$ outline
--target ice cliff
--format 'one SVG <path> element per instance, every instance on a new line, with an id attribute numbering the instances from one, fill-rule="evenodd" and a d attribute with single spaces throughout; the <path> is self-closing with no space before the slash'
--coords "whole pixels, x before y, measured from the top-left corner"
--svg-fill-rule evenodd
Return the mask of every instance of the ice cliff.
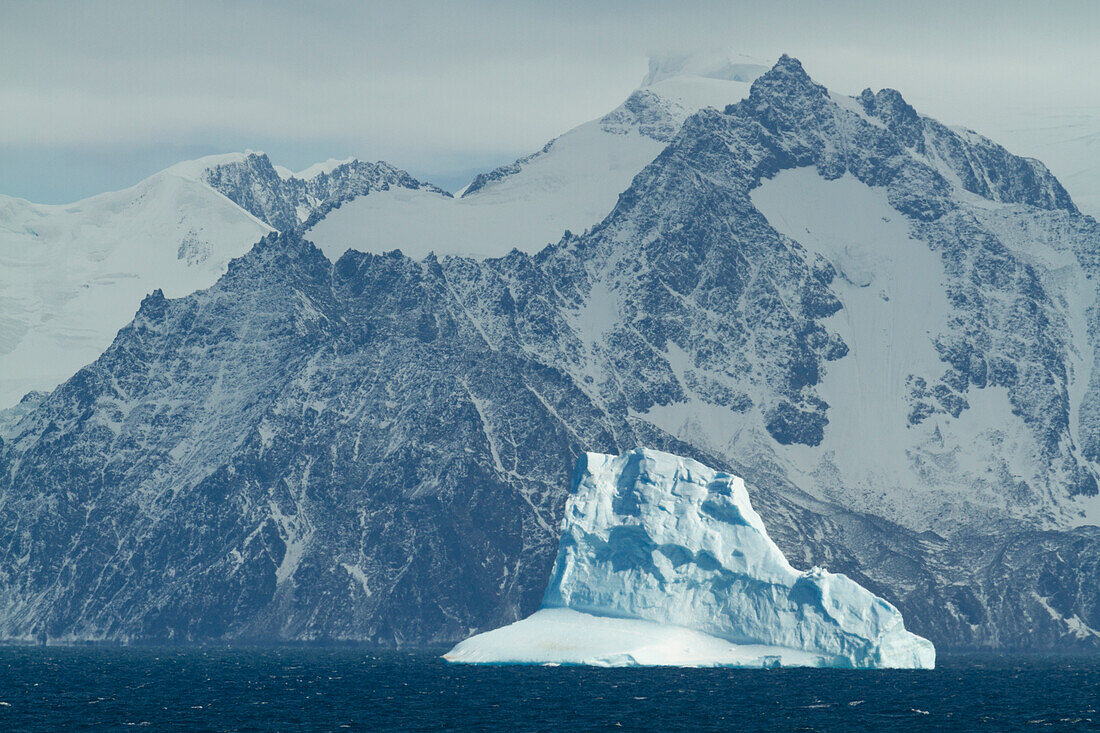
<path id="1" fill-rule="evenodd" d="M 932 643 L 907 631 L 897 609 L 847 577 L 816 568 L 803 572 L 794 569 L 770 537 L 750 502 L 743 479 L 711 469 L 691 459 L 640 447 L 620 457 L 589 452 L 578 461 L 572 495 L 568 499 L 558 557 L 540 610 L 520 622 L 466 639 L 445 656 L 450 661 L 476 663 L 539 663 L 621 665 L 641 664 L 885 668 L 933 668 L 935 653 Z"/>

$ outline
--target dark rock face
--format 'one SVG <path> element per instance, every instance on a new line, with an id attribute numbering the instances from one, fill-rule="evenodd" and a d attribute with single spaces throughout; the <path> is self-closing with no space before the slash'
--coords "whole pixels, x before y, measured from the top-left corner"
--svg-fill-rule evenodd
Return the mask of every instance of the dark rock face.
<path id="1" fill-rule="evenodd" d="M 1078 212 L 1045 167 L 921 117 L 890 89 L 841 104 L 785 56 L 739 105 L 696 113 L 623 195 L 608 218 L 582 237 L 569 235 L 540 253 L 482 261 L 348 253 L 333 264 L 300 236 L 299 195 L 335 205 L 336 170 L 302 195 L 269 178 L 263 165 L 212 174 L 234 199 L 280 229 L 234 263 L 215 287 L 174 301 L 153 293 L 104 355 L 57 390 L 0 420 L 0 602 L 0 637 L 78 639 L 350 639 L 405 646 L 450 641 L 515 620 L 536 609 L 550 571 L 573 460 L 583 451 L 620 452 L 640 444 L 679 453 L 743 476 L 772 536 L 795 566 L 822 565 L 847 575 L 900 607 L 911 630 L 945 647 L 1092 648 L 1100 641 L 1100 534 L 1054 521 L 1073 494 L 1095 494 L 1098 383 L 1073 376 L 1093 366 L 1091 345 L 1079 341 L 1060 275 L 1020 253 L 1020 237 L 1071 258 L 1084 277 L 1095 274 L 1100 228 Z M 821 496 L 785 463 L 783 450 L 815 450 L 833 427 L 821 387 L 827 371 L 851 355 L 829 319 L 844 316 L 834 265 L 773 228 L 749 194 L 780 170 L 811 166 L 827 181 L 847 175 L 883 191 L 914 237 L 942 259 L 952 320 L 934 340 L 940 370 L 906 379 L 909 429 L 958 424 L 982 390 L 1003 389 L 1047 483 L 1023 489 L 1008 479 L 996 485 L 1004 504 L 982 517 L 964 507 L 942 533 L 874 514 L 854 495 Z M 742 438 L 725 450 L 660 417 L 682 408 L 693 416 L 714 409 Z"/>
<path id="2" fill-rule="evenodd" d="M 430 190 L 445 196 L 451 195 L 429 184 L 421 183 L 407 173 L 384 162 L 370 163 L 354 160 L 340 164 L 331 171 L 305 179 L 279 176 L 266 154 L 249 153 L 243 162 L 218 165 L 205 172 L 205 182 L 247 211 L 279 231 L 288 231 L 304 226 L 310 226 L 334 208 L 354 198 L 393 187 Z"/>
<path id="3" fill-rule="evenodd" d="M 215 288 L 175 302 L 152 295 L 103 357 L 49 397 L 32 418 L 22 421 L 4 462 L 15 474 L 5 491 L 4 535 L 15 539 L 2 568 L 9 618 L 18 625 L 24 615 L 52 637 L 197 639 L 214 637 L 357 638 L 395 644 L 454 639 L 476 623 L 503 623 L 539 601 L 542 577 L 555 552 L 551 532 L 569 474 L 568 456 L 588 443 L 617 447 L 601 415 L 561 373 L 515 353 L 492 353 L 449 296 L 438 264 L 350 253 L 333 266 L 307 242 L 273 235 L 233 266 Z M 590 425 L 582 437 L 567 430 L 562 419 Z M 74 542 L 82 546 L 73 556 L 56 552 Z M 8 626 L 4 636 L 19 636 L 22 627 Z"/>

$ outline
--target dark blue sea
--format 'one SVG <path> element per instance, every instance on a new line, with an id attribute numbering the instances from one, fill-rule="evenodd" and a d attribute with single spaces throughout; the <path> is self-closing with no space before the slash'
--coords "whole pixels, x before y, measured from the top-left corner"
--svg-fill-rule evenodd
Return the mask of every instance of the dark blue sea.
<path id="1" fill-rule="evenodd" d="M 451 666 L 428 654 L 377 653 L 351 648 L 205 649 L 72 648 L 0 648 L 0 731 L 130 730 L 142 727 L 157 731 L 468 730 L 588 730 L 889 731 L 897 733 L 914 730 L 987 731 L 1100 730 L 1100 658 L 989 656 L 947 656 L 935 671 L 743 670 L 623 669 Z"/>

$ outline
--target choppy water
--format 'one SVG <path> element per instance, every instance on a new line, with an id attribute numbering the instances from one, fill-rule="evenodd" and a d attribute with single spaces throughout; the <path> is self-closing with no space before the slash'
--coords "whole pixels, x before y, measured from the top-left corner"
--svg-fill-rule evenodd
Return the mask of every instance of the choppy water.
<path id="1" fill-rule="evenodd" d="M 371 730 L 605 730 L 622 728 L 648 730 L 715 729 L 760 731 L 961 730 L 1100 730 L 1100 658 L 959 656 L 943 658 L 937 671 L 860 672 L 829 670 L 692 670 L 450 666 L 427 654 L 376 654 L 357 649 L 234 649 L 0 648 L 0 730 L 56 731 L 81 729 L 222 731 Z"/>

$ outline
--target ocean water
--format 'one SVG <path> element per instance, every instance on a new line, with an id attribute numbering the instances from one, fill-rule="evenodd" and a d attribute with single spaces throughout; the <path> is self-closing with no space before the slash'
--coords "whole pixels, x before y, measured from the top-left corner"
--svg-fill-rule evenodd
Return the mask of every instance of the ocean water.
<path id="1" fill-rule="evenodd" d="M 754 670 L 692 669 L 617 669 L 451 666 L 431 654 L 379 653 L 352 648 L 205 649 L 94 648 L 0 648 L 0 731 L 131 730 L 139 726 L 158 731 L 443 730 L 592 730 L 889 731 L 897 733 L 913 730 L 982 731 L 1100 730 L 1100 657 L 947 656 L 935 671 Z"/>

